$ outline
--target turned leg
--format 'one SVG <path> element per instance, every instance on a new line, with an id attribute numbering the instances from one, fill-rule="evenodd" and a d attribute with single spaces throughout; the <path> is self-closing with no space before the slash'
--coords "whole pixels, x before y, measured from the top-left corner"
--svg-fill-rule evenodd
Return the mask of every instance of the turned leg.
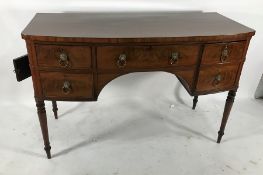
<path id="1" fill-rule="evenodd" d="M 57 118 L 58 120 L 58 116 L 57 112 L 58 110 L 56 101 L 52 101 L 53 112 L 56 120 Z"/>
<path id="2" fill-rule="evenodd" d="M 221 139 L 224 134 L 225 127 L 230 113 L 232 106 L 233 105 L 236 94 L 236 90 L 230 90 L 227 97 L 224 110 L 223 115 L 223 117 L 221 123 L 220 130 L 218 132 L 218 136 L 217 143 L 220 143 L 221 141 Z"/>
<path id="3" fill-rule="evenodd" d="M 194 96 L 192 109 L 194 110 L 196 107 L 196 105 L 198 101 L 198 96 Z"/>
<path id="4" fill-rule="evenodd" d="M 38 114 L 38 116 L 41 128 L 43 138 L 45 147 L 44 148 L 46 152 L 48 160 L 49 159 L 51 158 L 50 150 L 51 148 L 49 141 L 48 129 L 47 122 L 46 114 L 45 105 L 43 100 L 37 100 L 36 98 L 36 103 Z"/>

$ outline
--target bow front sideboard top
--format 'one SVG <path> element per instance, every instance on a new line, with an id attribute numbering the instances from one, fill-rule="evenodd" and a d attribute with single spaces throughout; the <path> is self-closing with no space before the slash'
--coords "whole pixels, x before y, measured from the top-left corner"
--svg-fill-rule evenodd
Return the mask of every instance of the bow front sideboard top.
<path id="1" fill-rule="evenodd" d="M 98 14 L 88 13 L 38 13 L 22 32 L 22 37 L 26 42 L 33 83 L 35 99 L 47 157 L 51 158 L 46 114 L 44 100 L 52 101 L 54 114 L 57 119 L 57 106 L 56 101 L 96 101 L 99 94 L 104 86 L 112 80 L 122 75 L 133 72 L 163 71 L 175 74 L 189 94 L 194 97 L 193 104 L 194 109 L 200 95 L 229 91 L 217 140 L 220 143 L 235 96 L 250 40 L 255 33 L 254 30 L 236 22 L 217 13 L 189 12 L 182 12 L 178 13 L 102 13 Z"/>

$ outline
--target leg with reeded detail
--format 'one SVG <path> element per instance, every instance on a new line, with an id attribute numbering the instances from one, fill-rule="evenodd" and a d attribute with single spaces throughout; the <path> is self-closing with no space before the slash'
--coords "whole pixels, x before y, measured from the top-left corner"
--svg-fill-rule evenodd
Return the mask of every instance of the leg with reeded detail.
<path id="1" fill-rule="evenodd" d="M 58 116 L 57 112 L 58 110 L 56 101 L 52 101 L 53 112 L 56 120 L 57 118 L 58 120 Z"/>
<path id="2" fill-rule="evenodd" d="M 45 104 L 43 100 L 37 100 L 36 98 L 36 103 L 38 115 L 39 120 L 41 128 L 43 138 L 45 147 L 44 148 L 46 152 L 48 160 L 49 159 L 51 158 L 50 150 L 51 148 L 49 141 L 48 129 L 47 122 L 45 106 Z"/>
<path id="3" fill-rule="evenodd" d="M 196 107 L 198 100 L 198 96 L 194 96 L 192 109 L 194 110 Z"/>
<path id="4" fill-rule="evenodd" d="M 221 123 L 220 130 L 218 132 L 218 136 L 217 143 L 220 143 L 223 135 L 224 135 L 224 132 L 225 128 L 230 112 L 233 105 L 236 94 L 236 90 L 230 90 L 227 97 L 224 110 L 223 115 L 223 117 Z"/>

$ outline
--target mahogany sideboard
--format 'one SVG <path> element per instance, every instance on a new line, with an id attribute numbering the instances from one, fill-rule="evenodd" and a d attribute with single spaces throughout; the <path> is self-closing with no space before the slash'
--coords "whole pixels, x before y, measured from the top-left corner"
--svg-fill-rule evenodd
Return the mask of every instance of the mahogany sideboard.
<path id="1" fill-rule="evenodd" d="M 26 43 L 33 83 L 35 99 L 47 157 L 51 158 L 49 137 L 44 100 L 52 101 L 54 114 L 57 119 L 57 106 L 56 101 L 96 101 L 99 94 L 106 84 L 117 77 L 132 72 L 163 71 L 175 74 L 189 94 L 193 97 L 193 110 L 198 100 L 198 96 L 225 91 L 229 91 L 226 101 L 222 121 L 218 134 L 217 143 L 220 143 L 238 87 L 239 80 L 251 37 L 255 34 L 254 30 L 232 20 L 217 13 L 189 12 L 182 12 L 178 13 L 102 13 L 98 14 L 86 13 L 37 13 L 21 34 Z"/>

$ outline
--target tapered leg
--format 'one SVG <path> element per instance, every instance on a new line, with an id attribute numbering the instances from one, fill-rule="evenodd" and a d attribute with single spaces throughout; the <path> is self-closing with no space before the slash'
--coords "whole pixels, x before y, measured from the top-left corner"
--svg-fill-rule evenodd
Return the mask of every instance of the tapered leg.
<path id="1" fill-rule="evenodd" d="M 194 96 L 192 109 L 194 110 L 196 107 L 196 105 L 198 101 L 198 96 Z"/>
<path id="2" fill-rule="evenodd" d="M 224 132 L 225 128 L 230 112 L 233 105 L 236 94 L 236 90 L 230 90 L 228 94 L 228 96 L 226 100 L 223 116 L 221 123 L 220 130 L 218 132 L 218 136 L 217 143 L 220 143 L 223 135 L 224 135 Z"/>
<path id="3" fill-rule="evenodd" d="M 43 138 L 45 147 L 44 148 L 46 152 L 48 160 L 49 159 L 51 158 L 50 150 L 51 148 L 49 141 L 48 129 L 47 122 L 46 114 L 45 105 L 43 100 L 37 100 L 36 98 L 36 103 L 38 114 L 38 116 L 41 128 Z"/>
<path id="4" fill-rule="evenodd" d="M 57 112 L 58 110 L 56 101 L 52 101 L 53 112 L 56 120 L 57 118 L 58 120 L 58 116 Z"/>

